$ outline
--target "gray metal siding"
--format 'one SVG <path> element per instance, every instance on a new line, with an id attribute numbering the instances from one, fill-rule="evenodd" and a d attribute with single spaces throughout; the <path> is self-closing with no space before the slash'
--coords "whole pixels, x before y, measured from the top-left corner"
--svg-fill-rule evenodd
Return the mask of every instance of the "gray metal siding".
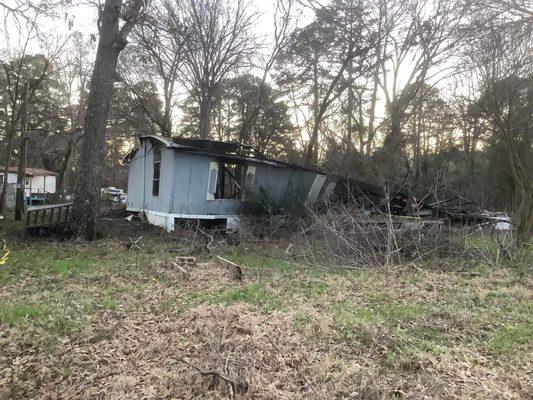
<path id="1" fill-rule="evenodd" d="M 174 169 L 175 167 L 174 186 L 173 201 L 171 207 L 171 212 L 176 213 L 189 213 L 188 206 L 190 202 L 189 196 L 191 183 L 191 170 L 188 162 L 194 162 L 191 160 L 187 160 L 187 154 L 174 152 Z"/>
<path id="2" fill-rule="evenodd" d="M 129 207 L 162 212 L 169 212 L 172 198 L 174 170 L 174 151 L 163 146 L 159 146 L 161 153 L 161 158 L 159 196 L 152 196 L 153 180 L 153 160 L 154 146 L 152 143 L 145 141 L 129 164 L 128 185 L 128 198 L 127 203 Z"/>
<path id="3" fill-rule="evenodd" d="M 144 208 L 155 211 L 166 212 L 170 211 L 170 205 L 173 188 L 174 164 L 174 151 L 166 148 L 160 145 L 161 159 L 159 189 L 159 196 L 152 196 L 153 180 L 153 174 L 154 170 L 153 161 L 154 150 L 156 145 L 147 144 L 146 163 L 145 185 Z"/>
<path id="4" fill-rule="evenodd" d="M 337 180 L 336 179 L 331 177 L 332 176 L 326 176 L 326 179 L 320 191 L 318 198 L 318 202 L 327 202 L 329 199 L 336 185 Z"/>
<path id="5" fill-rule="evenodd" d="M 277 203 L 281 202 L 285 192 L 286 192 L 289 181 L 292 174 L 292 169 L 276 167 L 263 164 L 256 164 L 256 172 L 254 182 L 252 186 L 254 192 L 251 196 L 256 195 L 261 198 L 266 197 L 264 200 L 268 200 L 273 203 Z"/>
<path id="6" fill-rule="evenodd" d="M 130 160 L 128 168 L 127 204 L 127 206 L 130 207 L 140 209 L 144 208 L 143 200 L 144 180 L 144 142 L 139 148 L 133 159 Z"/>
<path id="7" fill-rule="evenodd" d="M 145 140 L 141 145 L 129 165 L 128 188 L 128 207 L 168 213 L 187 215 L 231 215 L 238 214 L 242 206 L 242 201 L 233 199 L 223 199 L 207 200 L 207 195 L 211 161 L 219 162 L 217 158 L 211 156 L 182 152 Z M 252 162 L 247 165 L 255 166 L 255 177 L 249 191 L 245 192 L 246 200 L 252 200 L 258 197 L 266 197 L 277 206 L 285 207 L 304 202 L 317 174 L 313 172 Z M 153 146 L 160 146 L 161 154 L 161 166 L 159 196 L 152 196 L 153 164 Z"/>
<path id="8" fill-rule="evenodd" d="M 240 200 L 224 199 L 207 200 L 207 193 L 211 161 L 217 161 L 216 158 L 203 155 L 196 155 L 183 152 L 174 152 L 174 164 L 175 168 L 174 189 L 174 197 L 171 212 L 178 214 L 204 215 L 208 214 L 213 215 L 230 215 L 237 214 L 241 205 Z"/>
<path id="9" fill-rule="evenodd" d="M 265 197 L 273 204 L 284 207 L 288 204 L 292 204 L 297 201 L 303 204 L 317 174 L 315 172 L 299 170 L 298 169 L 278 167 L 258 164 L 256 167 L 256 174 L 253 186 L 253 191 L 261 197 Z"/>
<path id="10" fill-rule="evenodd" d="M 312 185 L 317 173 L 309 171 L 301 170 L 294 170 L 291 176 L 286 193 L 284 197 L 284 201 L 290 202 L 299 201 L 303 202 L 306 198 Z"/>

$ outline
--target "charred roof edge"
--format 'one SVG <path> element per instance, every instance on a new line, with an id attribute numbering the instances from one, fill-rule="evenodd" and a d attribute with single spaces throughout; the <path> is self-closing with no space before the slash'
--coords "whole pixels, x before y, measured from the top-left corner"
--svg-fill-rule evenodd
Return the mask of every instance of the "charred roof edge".
<path id="1" fill-rule="evenodd" d="M 286 168 L 293 168 L 325 175 L 325 172 L 320 170 L 301 166 L 295 164 L 264 157 L 259 158 L 243 156 L 233 154 L 210 151 L 197 147 L 187 146 L 179 144 L 168 138 L 156 135 L 140 135 L 139 140 L 152 139 L 158 141 L 166 147 L 176 150 L 189 152 L 203 155 L 207 155 L 222 158 L 231 159 L 236 161 L 240 161 L 263 164 L 271 165 Z"/>

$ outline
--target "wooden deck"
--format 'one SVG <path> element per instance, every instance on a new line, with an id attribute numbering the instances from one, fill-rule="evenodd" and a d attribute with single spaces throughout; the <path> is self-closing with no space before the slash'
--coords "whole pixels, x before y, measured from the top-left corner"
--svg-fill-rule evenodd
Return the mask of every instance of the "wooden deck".
<path id="1" fill-rule="evenodd" d="M 65 203 L 53 204 L 34 206 L 29 206 L 26 211 L 26 229 L 43 228 L 54 226 L 65 225 L 68 221 L 70 211 L 73 205 L 73 202 L 67 202 Z"/>

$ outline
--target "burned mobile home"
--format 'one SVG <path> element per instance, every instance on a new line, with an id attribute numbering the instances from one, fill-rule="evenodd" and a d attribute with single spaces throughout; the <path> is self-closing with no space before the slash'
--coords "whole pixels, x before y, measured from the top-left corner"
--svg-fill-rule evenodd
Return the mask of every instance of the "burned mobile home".
<path id="1" fill-rule="evenodd" d="M 235 223 L 246 204 L 258 203 L 279 209 L 289 205 L 311 205 L 320 200 L 326 199 L 333 190 L 335 183 L 326 177 L 322 172 L 263 157 L 249 148 L 236 143 L 219 142 L 210 140 L 174 139 L 153 135 L 142 135 L 140 139 L 140 145 L 126 156 L 125 161 L 129 164 L 127 210 L 133 212 L 143 212 L 151 224 L 161 226 L 170 231 L 174 230 L 175 219 L 197 219 L 226 220 L 229 225 Z"/>

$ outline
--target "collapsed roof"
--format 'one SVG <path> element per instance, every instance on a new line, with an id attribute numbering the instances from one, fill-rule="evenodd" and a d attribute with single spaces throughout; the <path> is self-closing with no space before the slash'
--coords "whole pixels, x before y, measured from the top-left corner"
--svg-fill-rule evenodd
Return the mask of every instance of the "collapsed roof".
<path id="1" fill-rule="evenodd" d="M 204 139 L 176 138 L 169 138 L 157 135 L 139 135 L 141 141 L 148 139 L 156 141 L 168 148 L 180 151 L 204 155 L 214 156 L 225 161 L 231 161 L 259 163 L 280 167 L 287 167 L 324 174 L 321 170 L 299 166 L 299 165 L 268 158 L 264 156 L 250 147 L 234 142 L 226 142 Z M 124 162 L 129 162 L 138 150 L 138 147 L 129 152 L 124 158 Z"/>

